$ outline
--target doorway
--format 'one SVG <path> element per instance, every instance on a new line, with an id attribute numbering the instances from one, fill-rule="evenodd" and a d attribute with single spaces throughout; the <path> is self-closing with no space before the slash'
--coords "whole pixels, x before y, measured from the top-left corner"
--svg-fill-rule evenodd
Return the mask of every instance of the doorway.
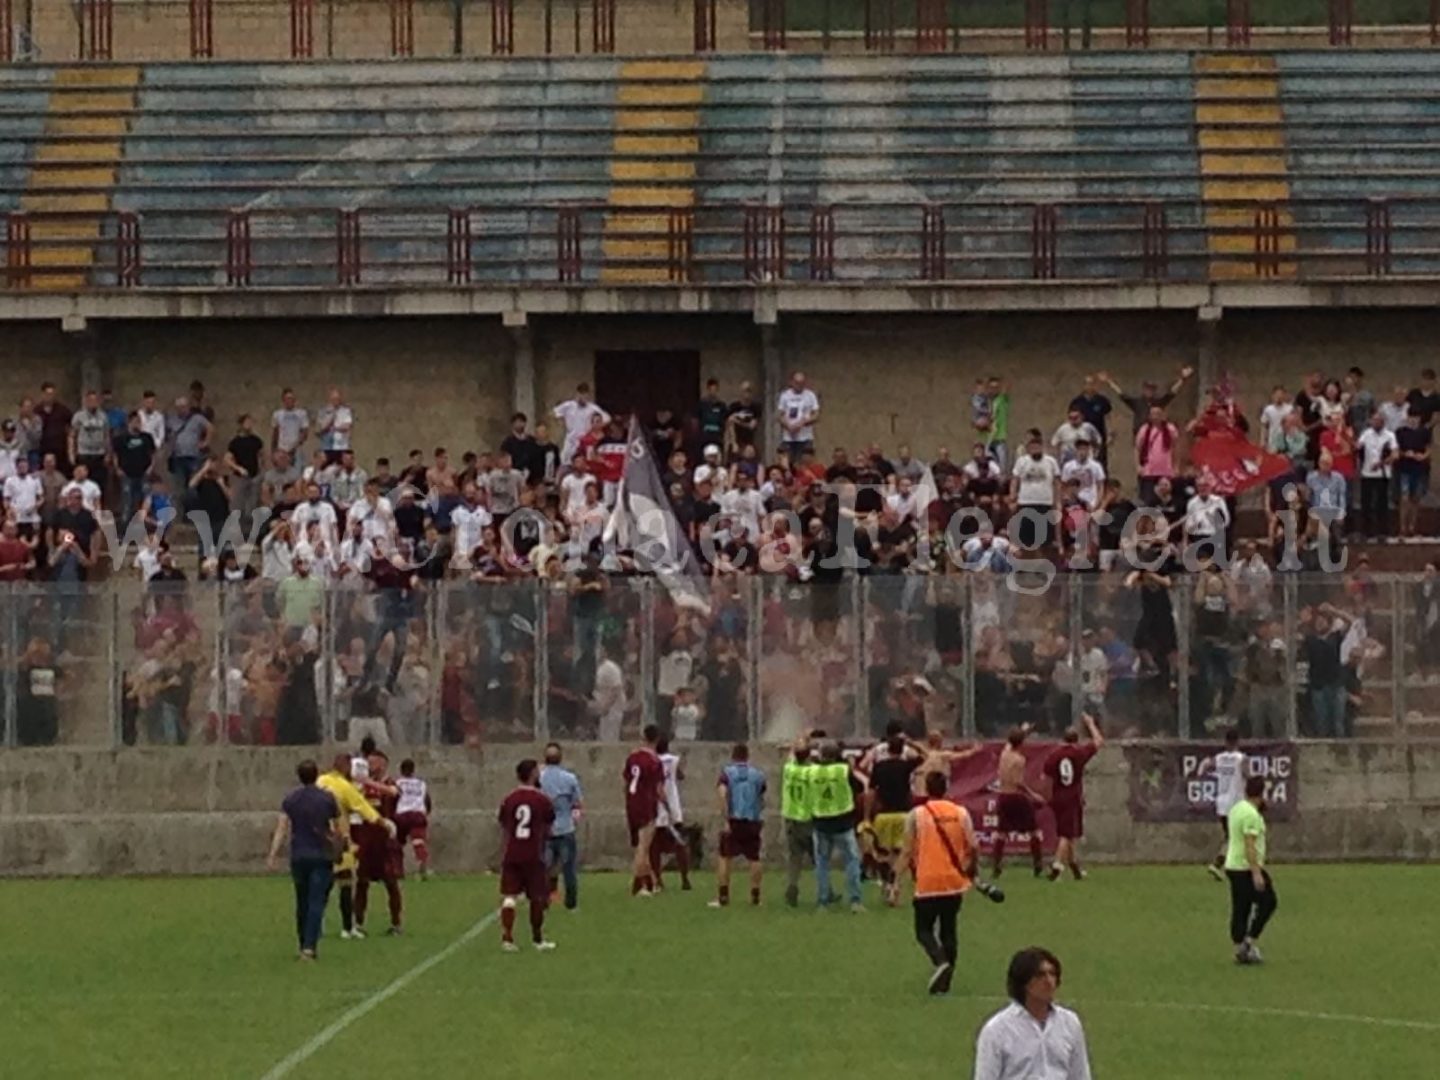
<path id="1" fill-rule="evenodd" d="M 698 350 L 616 350 L 595 352 L 595 392 L 597 402 L 613 416 L 638 415 L 642 423 L 650 426 L 658 409 L 669 408 L 678 418 L 695 415 L 700 395 L 700 354 Z"/>

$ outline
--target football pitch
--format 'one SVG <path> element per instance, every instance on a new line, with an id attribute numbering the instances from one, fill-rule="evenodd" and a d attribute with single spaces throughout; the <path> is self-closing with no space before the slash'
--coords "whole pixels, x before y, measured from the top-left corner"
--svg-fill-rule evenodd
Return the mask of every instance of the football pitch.
<path id="1" fill-rule="evenodd" d="M 674 1079 L 880 1075 L 970 1077 L 976 1027 L 1002 1003 L 1004 967 L 1015 948 L 1043 943 L 1065 963 L 1060 999 L 1083 1016 L 1096 1078 L 1140 1080 L 1229 1077 L 1306 1079 L 1429 1076 L 1440 1053 L 1440 1021 L 1433 1004 L 1440 869 L 1417 866 L 1275 867 L 1280 909 L 1265 939 L 1266 966 L 1236 968 L 1225 936 L 1228 891 L 1197 867 L 1096 868 L 1087 882 L 1037 882 L 1017 863 L 1002 880 L 1010 896 L 1002 906 L 972 894 L 962 911 L 960 968 L 948 999 L 925 996 L 926 962 L 912 939 L 910 908 L 884 909 L 870 884 L 864 914 L 784 908 L 772 875 L 765 906 L 707 910 L 712 878 L 697 876 L 695 889 L 634 901 L 621 875 L 586 875 L 578 913 L 552 910 L 548 930 L 560 947 L 551 954 L 501 954 L 494 920 L 495 877 L 408 881 L 406 936 L 383 937 L 383 892 L 366 941 L 339 942 L 333 904 L 318 965 L 294 960 L 290 879 L 10 881 L 0 886 L 0 1002 L 7 1062 L 23 1063 L 26 1077 L 242 1078 L 339 1076 Z"/>

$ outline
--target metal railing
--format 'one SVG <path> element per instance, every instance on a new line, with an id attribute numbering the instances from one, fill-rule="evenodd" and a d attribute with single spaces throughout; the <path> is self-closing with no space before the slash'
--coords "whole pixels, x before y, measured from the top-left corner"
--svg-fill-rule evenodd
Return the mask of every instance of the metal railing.
<path id="1" fill-rule="evenodd" d="M 367 729 L 402 744 L 626 740 L 651 721 L 687 740 L 781 742 L 814 727 L 851 738 L 879 734 L 892 718 L 959 737 L 994 736 L 1021 722 L 1054 735 L 1092 710 L 1113 737 L 1192 739 L 1235 724 L 1252 737 L 1427 737 L 1440 734 L 1432 703 L 1440 677 L 1440 579 L 1415 575 L 1277 575 L 1223 584 L 1204 575 L 1162 579 L 1109 573 L 1036 576 L 971 573 L 851 576 L 829 586 L 769 575 L 716 578 L 705 614 L 674 600 L 655 578 L 610 578 L 603 593 L 573 593 L 562 580 L 488 584 L 445 580 L 403 593 L 303 584 L 15 584 L 0 586 L 0 650 L 5 747 L 351 742 Z"/>
<path id="2" fill-rule="evenodd" d="M 710 52 L 741 41 L 756 49 L 934 53 L 999 47 L 1040 51 L 1080 48 L 1214 47 L 1284 46 L 1287 42 L 1341 48 L 1372 41 L 1395 45 L 1429 46 L 1440 36 L 1440 9 L 1391 0 L 1312 0 L 1308 3 L 1230 0 L 1200 6 L 1175 0 L 749 0 L 698 0 L 672 9 L 628 0 L 349 0 L 344 4 L 321 4 L 313 0 L 81 0 L 45 7 L 0 0 L 0 63 L 43 58 L 49 62 L 126 60 L 371 58 L 450 55 L 524 55 Z"/>
<path id="3" fill-rule="evenodd" d="M 730 285 L 808 283 L 1201 282 L 1238 276 L 1316 281 L 1440 277 L 1440 197 L 1300 199 L 1277 203 L 1121 199 L 1053 202 L 843 203 L 820 206 L 737 203 L 617 208 L 601 203 L 520 206 L 311 208 L 40 213 L 13 212 L 7 216 L 0 289 L 52 288 L 78 278 L 90 289 L 358 288 L 408 286 L 625 283 Z"/>

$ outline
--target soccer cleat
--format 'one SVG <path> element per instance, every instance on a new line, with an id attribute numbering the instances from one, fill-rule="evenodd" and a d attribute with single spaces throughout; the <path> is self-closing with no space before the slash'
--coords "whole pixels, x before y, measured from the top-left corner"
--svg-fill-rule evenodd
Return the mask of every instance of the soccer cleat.
<path id="1" fill-rule="evenodd" d="M 1206 866 L 1207 871 L 1217 882 L 1225 882 L 1225 876 L 1221 868 L 1212 863 Z"/>
<path id="2" fill-rule="evenodd" d="M 548 940 L 542 940 L 534 943 L 534 947 L 536 951 L 543 952 L 554 951 L 557 947 L 555 942 Z"/>
<path id="3" fill-rule="evenodd" d="M 1077 867 L 1072 869 L 1075 880 L 1080 881 L 1085 881 L 1088 877 L 1088 872 L 1082 868 Z"/>
<path id="4" fill-rule="evenodd" d="M 340 940 L 352 940 L 353 936 L 352 932 L 344 929 L 342 929 L 339 934 Z"/>
<path id="5" fill-rule="evenodd" d="M 647 888 L 643 888 L 635 894 L 637 898 L 653 898 L 655 894 L 653 891 Z"/>
<path id="6" fill-rule="evenodd" d="M 368 936 L 363 927 L 357 925 L 352 929 L 351 934 L 352 939 L 359 940 L 365 939 Z"/>
<path id="7" fill-rule="evenodd" d="M 403 933 L 402 928 L 398 925 L 391 925 L 386 932 L 386 936 L 390 936 L 395 937 L 402 936 Z"/>
<path id="8" fill-rule="evenodd" d="M 503 952 L 510 953 L 518 953 L 521 949 L 515 942 L 506 940 L 508 941 L 502 941 L 501 947 Z"/>
<path id="9" fill-rule="evenodd" d="M 707 902 L 707 907 L 713 909 L 720 909 L 726 907 L 726 903 L 717 898 Z"/>
<path id="10" fill-rule="evenodd" d="M 1060 877 L 1062 873 L 1062 867 L 1058 864 L 1053 865 L 1048 873 L 1048 879 L 1052 882 L 1057 881 Z"/>
<path id="11" fill-rule="evenodd" d="M 1253 943 L 1249 943 L 1247 947 L 1249 957 L 1248 962 L 1257 965 L 1264 963 L 1264 958 L 1257 946 Z"/>
<path id="12" fill-rule="evenodd" d="M 935 968 L 928 982 L 927 991 L 933 995 L 943 994 L 949 991 L 950 980 L 954 966 L 947 962 Z"/>

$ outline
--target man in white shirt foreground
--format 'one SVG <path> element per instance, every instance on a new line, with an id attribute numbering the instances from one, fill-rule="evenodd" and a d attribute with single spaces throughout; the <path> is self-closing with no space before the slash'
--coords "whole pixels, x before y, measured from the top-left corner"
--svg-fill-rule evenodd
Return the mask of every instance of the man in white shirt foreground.
<path id="1" fill-rule="evenodd" d="M 991 1017 L 982 1028 L 977 1040 L 974 1080 L 1091 1080 L 1085 1035 L 1078 1015 L 1053 1002 L 1063 975 L 1060 960 L 1046 949 L 1033 946 L 1014 954 L 1007 975 L 1007 991 L 1013 1002 Z"/>

